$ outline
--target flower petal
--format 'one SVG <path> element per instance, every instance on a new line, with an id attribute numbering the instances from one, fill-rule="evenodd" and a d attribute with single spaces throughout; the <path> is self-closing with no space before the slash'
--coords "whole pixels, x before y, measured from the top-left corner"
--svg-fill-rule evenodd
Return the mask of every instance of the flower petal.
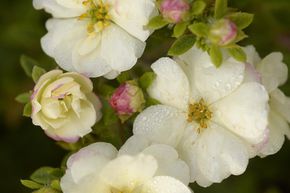
<path id="1" fill-rule="evenodd" d="M 141 152 L 150 145 L 150 141 L 144 137 L 139 135 L 134 135 L 130 137 L 120 149 L 119 152 L 118 156 L 123 155 L 135 155 Z"/>
<path id="2" fill-rule="evenodd" d="M 112 69 L 118 71 L 119 73 L 130 69 L 136 64 L 138 58 L 142 55 L 145 48 L 145 43 L 128 34 L 128 33 L 121 28 L 114 24 L 112 24 L 103 30 L 102 35 L 100 52 L 100 55 L 109 65 Z"/>
<path id="3" fill-rule="evenodd" d="M 162 58 L 153 63 L 151 67 L 157 76 L 154 81 L 148 89 L 148 92 L 150 96 L 158 100 L 163 104 L 175 107 L 183 110 L 187 110 L 188 106 L 189 98 L 189 83 L 187 78 L 185 74 L 178 64 L 173 60 L 169 58 Z"/>
<path id="4" fill-rule="evenodd" d="M 142 41 L 145 41 L 151 33 L 146 27 L 151 17 L 156 15 L 157 14 L 157 10 L 155 6 L 155 1 L 151 0 L 106 0 L 112 3 L 113 5 L 109 13 L 110 15 L 112 20 L 118 25 L 135 37 Z"/>
<path id="5" fill-rule="evenodd" d="M 139 188 L 134 191 L 132 192 L 134 193 L 138 193 L 136 192 L 143 193 L 186 193 L 192 193 L 192 191 L 186 186 L 181 182 L 171 177 L 167 176 L 159 176 L 155 177 Z"/>
<path id="6" fill-rule="evenodd" d="M 270 98 L 270 105 L 271 109 L 272 109 L 279 114 L 284 118 L 290 123 L 290 98 L 286 96 L 285 95 L 280 89 L 277 89 L 270 93 L 271 100 Z"/>
<path id="7" fill-rule="evenodd" d="M 240 136 L 252 144 L 257 144 L 263 141 L 265 132 L 268 122 L 267 115 L 268 117 L 268 101 L 269 97 L 267 92 L 263 86 L 259 84 L 254 82 L 242 84 L 239 88 L 230 95 L 226 97 L 211 106 L 214 111 L 213 119 L 215 122 L 224 126 L 236 134 Z"/>
<path id="8" fill-rule="evenodd" d="M 185 162 L 181 160 L 180 159 L 176 150 L 170 146 L 162 144 L 155 144 L 148 147 L 141 152 L 148 155 L 151 155 L 157 160 L 158 164 L 158 169 L 155 175 L 158 176 L 170 176 L 182 182 L 186 185 L 190 184 L 189 183 L 189 168 Z"/>
<path id="9" fill-rule="evenodd" d="M 139 154 L 139 155 L 133 157 L 124 155 L 117 158 L 108 163 L 103 169 L 100 175 L 102 180 L 106 183 L 115 188 L 121 191 L 126 190 L 130 192 L 137 186 L 142 184 L 153 177 L 156 171 L 158 166 L 156 160 L 152 156 L 148 155 Z"/>
<path id="10" fill-rule="evenodd" d="M 76 17 L 81 15 L 86 12 L 86 8 L 81 2 L 85 0 L 78 1 L 72 0 L 33 0 L 33 5 L 35 9 L 43 9 L 47 12 L 52 14 L 55 18 L 67 18 Z"/>
<path id="11" fill-rule="evenodd" d="M 75 182 L 77 182 L 83 178 L 84 177 L 93 173 L 95 174 L 100 172 L 105 165 L 106 164 L 117 155 L 117 151 L 115 147 L 110 144 L 101 142 L 99 143 L 95 143 L 83 148 L 79 151 L 71 156 L 70 157 L 67 162 L 67 166 L 70 171 Z"/>
<path id="12" fill-rule="evenodd" d="M 218 68 L 212 63 L 209 55 L 205 52 L 197 48 L 193 47 L 193 48 L 184 54 L 179 57 L 183 62 L 183 67 L 187 73 L 190 81 L 192 91 L 193 99 L 198 100 L 201 96 L 210 103 L 214 102 L 229 94 L 235 90 L 242 82 L 244 77 L 243 76 L 245 67 L 243 63 L 237 62 L 234 58 L 229 58 L 225 59 L 222 65 Z M 195 95 L 199 94 L 199 96 Z"/>
<path id="13" fill-rule="evenodd" d="M 290 129 L 288 124 L 286 120 L 284 119 L 279 115 L 272 111 L 270 111 L 269 118 L 269 131 L 270 131 L 268 140 L 266 144 L 262 149 L 260 152 L 260 157 L 265 157 L 265 156 L 274 154 L 278 152 L 281 148 L 285 140 L 285 131 L 288 131 L 289 134 L 290 130 Z"/>
<path id="14" fill-rule="evenodd" d="M 262 77 L 262 81 L 269 93 L 276 89 L 279 86 L 284 84 L 287 80 L 288 74 L 288 70 L 287 66 L 283 62 L 283 55 L 280 53 L 271 53 L 262 60 L 257 66 L 258 71 L 261 73 Z"/>
<path id="15" fill-rule="evenodd" d="M 133 133 L 136 135 L 140 135 L 145 137 L 154 143 L 168 144 L 169 145 L 176 146 L 178 143 L 182 135 L 186 125 L 186 115 L 175 108 L 163 105 L 156 105 L 150 107 L 146 109 L 141 113 L 139 115 L 135 120 L 133 128 Z"/>
<path id="16" fill-rule="evenodd" d="M 195 145 L 196 152 L 196 157 L 198 166 L 202 174 L 212 182 L 220 182 L 231 174 L 238 175 L 242 174 L 245 170 L 247 166 L 249 157 L 248 156 L 247 148 L 240 139 L 226 130 L 216 124 L 212 124 L 211 128 L 207 128 L 201 135 L 198 139 Z"/>

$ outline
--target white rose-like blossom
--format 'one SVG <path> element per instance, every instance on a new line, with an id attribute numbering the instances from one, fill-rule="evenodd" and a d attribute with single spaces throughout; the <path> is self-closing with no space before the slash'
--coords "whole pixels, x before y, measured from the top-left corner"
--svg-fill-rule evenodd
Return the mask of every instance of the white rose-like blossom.
<path id="1" fill-rule="evenodd" d="M 287 81 L 288 75 L 288 70 L 287 66 L 283 62 L 283 54 L 276 52 L 270 54 L 263 59 L 261 59 L 253 46 L 249 46 L 244 49 L 247 54 L 248 58 L 247 71 L 248 81 L 253 81 L 260 82 L 264 85 L 268 92 L 270 96 L 269 104 L 270 108 L 269 117 L 269 122 L 268 126 L 269 130 L 268 136 L 263 143 L 255 148 L 258 152 L 262 158 L 263 157 L 277 153 L 281 148 L 283 144 L 285 139 L 285 134 L 290 140 L 290 130 L 289 126 L 290 120 L 290 98 L 286 96 L 278 87 L 282 85 Z"/>
<path id="2" fill-rule="evenodd" d="M 48 136 L 58 141 L 63 141 L 71 143 L 75 142 L 80 138 L 92 131 L 91 127 L 101 118 L 101 103 L 98 98 L 93 92 L 93 84 L 88 78 L 80 74 L 73 72 L 64 73 L 59 70 L 53 70 L 41 76 L 34 88 L 34 91 L 31 97 L 32 109 L 32 113 L 31 117 L 34 124 L 40 126 Z"/>
<path id="3" fill-rule="evenodd" d="M 46 26 L 48 33 L 42 38 L 41 43 L 43 49 L 49 56 L 53 57 L 62 68 L 68 71 L 76 71 L 90 77 L 94 77 L 105 76 L 106 78 L 113 79 L 121 72 L 131 69 L 136 63 L 138 58 L 142 55 L 145 47 L 145 41 L 151 33 L 146 27 L 151 17 L 157 13 L 154 0 L 33 0 L 34 7 L 37 9 L 43 9 L 52 14 L 54 18 L 47 21 Z"/>
<path id="4" fill-rule="evenodd" d="M 268 94 L 264 86 L 256 82 L 244 82 L 245 65 L 229 57 L 224 59 L 222 66 L 217 68 L 213 65 L 208 54 L 196 48 L 192 49 L 175 60 L 168 58 L 161 58 L 151 66 L 157 76 L 148 90 L 150 96 L 160 101 L 163 105 L 157 105 L 147 108 L 136 118 L 133 129 L 134 137 L 146 138 L 151 144 L 158 143 L 167 144 L 176 148 L 180 156 L 188 165 L 190 169 L 190 182 L 196 181 L 200 186 L 208 186 L 213 183 L 218 183 L 232 174 L 239 175 L 243 173 L 247 166 L 249 158 L 251 157 L 248 147 L 253 145 L 260 144 L 266 138 L 268 119 Z M 130 146 L 140 146 L 137 140 L 131 140 L 136 142 Z"/>
<path id="5" fill-rule="evenodd" d="M 191 193 L 190 189 L 185 184 L 171 176 L 167 176 L 158 174 L 159 165 L 154 156 L 147 154 L 139 154 L 135 156 L 123 155 L 117 156 L 118 152 L 111 144 L 105 143 L 95 143 L 84 148 L 74 154 L 68 159 L 66 172 L 61 181 L 61 186 L 63 193 Z M 165 153 L 168 155 L 168 159 L 172 159 L 171 152 L 165 148 L 156 146 L 149 150 L 158 155 Z M 173 164 L 171 170 L 175 169 Z"/>

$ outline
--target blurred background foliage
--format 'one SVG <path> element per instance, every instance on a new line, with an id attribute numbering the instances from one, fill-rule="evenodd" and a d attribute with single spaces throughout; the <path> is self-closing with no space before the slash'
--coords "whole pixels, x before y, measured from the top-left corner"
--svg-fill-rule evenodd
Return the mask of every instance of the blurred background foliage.
<path id="1" fill-rule="evenodd" d="M 42 166 L 49 166 L 58 167 L 65 152 L 58 147 L 54 142 L 45 136 L 41 129 L 33 126 L 30 119 L 21 117 L 22 109 L 22 105 L 16 103 L 14 99 L 17 94 L 27 91 L 33 87 L 32 81 L 26 77 L 20 66 L 19 61 L 20 56 L 24 54 L 31 56 L 39 61 L 44 68 L 49 69 L 55 65 L 53 61 L 46 56 L 41 50 L 39 40 L 45 33 L 44 23 L 49 16 L 41 11 L 37 11 L 33 9 L 31 0 L 0 0 L 0 61 L 1 65 L 0 76 L 0 89 L 2 94 L 0 96 L 0 154 L 0 191 L 4 193 L 20 193 L 31 192 L 22 186 L 18 180 L 26 178 L 35 170 Z M 251 27 L 247 29 L 248 39 L 242 42 L 243 45 L 252 44 L 256 46 L 261 56 L 264 56 L 273 51 L 279 51 L 283 53 L 285 63 L 290 64 L 290 0 L 229 0 L 230 5 L 239 9 L 250 12 L 255 14 L 255 19 Z M 233 176 L 224 181 L 223 183 L 214 185 L 206 189 L 193 185 L 195 193 L 290 193 L 290 143 L 288 140 L 279 153 L 274 156 L 270 156 L 264 159 L 256 158 L 251 160 L 247 171 L 241 176 Z M 154 34 L 149 40 L 145 56 L 143 57 L 143 61 L 150 62 L 165 54 L 170 41 L 165 42 L 163 41 L 171 35 L 165 30 Z M 290 81 L 283 88 L 286 94 L 290 96 Z"/>

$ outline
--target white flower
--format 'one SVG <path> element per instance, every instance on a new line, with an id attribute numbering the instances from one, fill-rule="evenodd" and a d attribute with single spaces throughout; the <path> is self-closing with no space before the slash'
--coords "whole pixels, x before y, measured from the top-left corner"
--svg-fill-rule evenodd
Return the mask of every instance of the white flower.
<path id="1" fill-rule="evenodd" d="M 268 136 L 265 141 L 256 148 L 257 151 L 259 151 L 261 157 L 263 157 L 277 153 L 281 148 L 283 144 L 285 139 L 285 134 L 290 140 L 290 130 L 289 126 L 290 120 L 290 98 L 284 95 L 284 94 L 278 87 L 282 85 L 287 81 L 288 73 L 288 69 L 286 65 L 282 62 L 284 56 L 280 53 L 272 53 L 267 56 L 263 59 L 261 59 L 253 46 L 249 46 L 244 49 L 247 53 L 248 57 L 248 66 L 250 66 L 247 71 L 248 77 L 252 77 L 251 80 L 262 83 L 266 88 L 269 93 L 270 97 L 270 102 L 269 100 L 270 107 L 269 118 L 269 122 L 268 126 L 269 130 Z"/>
<path id="2" fill-rule="evenodd" d="M 139 154 L 135 156 L 123 155 L 116 157 L 118 152 L 111 144 L 103 143 L 96 143 L 82 149 L 78 152 L 74 154 L 68 159 L 67 166 L 68 167 L 65 174 L 61 180 L 61 188 L 64 193 L 136 193 L 134 192 L 143 193 L 191 193 L 190 189 L 181 182 L 174 178 L 169 176 L 160 175 L 157 173 L 159 165 L 155 158 L 151 155 Z M 170 152 L 157 147 L 150 150 L 157 154 L 167 153 L 166 156 L 170 156 Z"/>
<path id="3" fill-rule="evenodd" d="M 41 44 L 43 49 L 49 56 L 53 57 L 62 68 L 68 71 L 76 71 L 90 77 L 95 77 L 104 76 L 111 79 L 116 77 L 121 72 L 131 69 L 142 54 L 145 47 L 145 41 L 151 33 L 146 27 L 149 20 L 157 12 L 154 0 L 34 0 L 33 2 L 35 9 L 44 9 L 55 17 L 47 21 L 46 27 L 49 32 L 41 39 Z"/>
<path id="4" fill-rule="evenodd" d="M 42 127 L 46 134 L 57 141 L 76 142 L 81 137 L 91 132 L 91 128 L 101 117 L 101 104 L 96 95 L 92 92 L 93 88 L 92 82 L 87 78 L 80 74 L 72 72 L 70 73 L 63 73 L 59 70 L 53 70 L 41 76 L 34 88 L 34 92 L 31 98 L 32 108 L 32 113 L 31 117 L 34 124 Z"/>
<path id="5" fill-rule="evenodd" d="M 213 65 L 207 53 L 194 48 L 188 52 L 176 59 L 178 63 L 169 58 L 162 58 L 153 64 L 152 68 L 157 75 L 156 79 L 148 90 L 150 96 L 160 101 L 162 105 L 151 106 L 144 111 L 136 118 L 133 129 L 134 135 L 144 137 L 152 143 L 161 143 L 171 145 L 177 149 L 180 157 L 187 163 L 191 170 L 191 182 L 195 181 L 202 186 L 208 186 L 214 182 L 217 183 L 232 174 L 237 175 L 242 174 L 245 170 L 247 166 L 249 157 L 251 157 L 248 147 L 260 143 L 264 140 L 267 131 L 268 101 L 268 95 L 266 90 L 261 84 L 254 82 L 244 82 L 245 65 L 236 61 L 232 58 L 225 58 L 221 67 L 217 68 Z"/>

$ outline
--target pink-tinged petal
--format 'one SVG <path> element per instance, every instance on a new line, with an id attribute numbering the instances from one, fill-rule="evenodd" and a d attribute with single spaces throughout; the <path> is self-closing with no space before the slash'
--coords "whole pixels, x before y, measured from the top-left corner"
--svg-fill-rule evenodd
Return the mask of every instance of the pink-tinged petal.
<path id="1" fill-rule="evenodd" d="M 177 23 L 181 21 L 190 8 L 190 6 L 188 2 L 184 0 L 163 0 L 160 5 L 160 11 L 164 18 L 169 20 L 170 22 Z"/>
<path id="2" fill-rule="evenodd" d="M 141 89 L 137 86 L 129 83 L 124 83 L 126 84 L 123 84 L 119 87 L 116 90 L 113 94 L 110 100 L 110 104 L 115 111 L 120 115 L 130 115 L 141 110 L 142 106 L 145 102 L 143 94 Z"/>
<path id="3" fill-rule="evenodd" d="M 245 71 L 244 82 L 255 82 L 262 83 L 262 79 L 261 75 L 256 69 L 253 64 L 247 63 L 245 63 Z"/>
<path id="4" fill-rule="evenodd" d="M 50 133 L 47 129 L 45 132 L 45 134 L 51 138 L 56 141 L 63 141 L 69 143 L 74 143 L 78 141 L 80 137 L 79 136 L 71 137 L 67 137 L 59 136 L 55 134 Z"/>

